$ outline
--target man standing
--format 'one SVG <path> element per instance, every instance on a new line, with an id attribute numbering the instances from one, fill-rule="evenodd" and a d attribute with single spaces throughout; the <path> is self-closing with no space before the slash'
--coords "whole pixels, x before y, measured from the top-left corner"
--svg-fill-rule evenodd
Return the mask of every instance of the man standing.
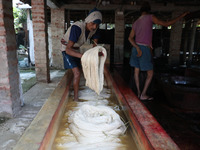
<path id="1" fill-rule="evenodd" d="M 128 39 L 129 41 L 132 45 L 133 46 L 131 55 L 130 62 L 131 67 L 134 67 L 134 77 L 136 85 L 138 97 L 141 100 L 151 100 L 154 98 L 149 96 L 146 93 L 149 86 L 151 82 L 153 75 L 153 68 L 151 51 L 152 47 L 152 29 L 153 23 L 156 24 L 161 25 L 166 27 L 173 24 L 177 21 L 184 17 L 184 16 L 188 14 L 188 12 L 181 15 L 169 21 L 163 21 L 159 19 L 153 15 L 149 14 L 151 8 L 148 2 L 144 2 L 140 9 L 141 15 L 134 23 Z M 139 74 L 140 70 L 143 71 L 147 71 L 147 77 L 142 92 L 140 91 L 139 82 Z"/>
<path id="2" fill-rule="evenodd" d="M 82 56 L 82 55 L 79 50 L 79 47 L 85 43 L 87 41 L 91 39 L 96 43 L 94 44 L 98 43 L 99 35 L 97 31 L 98 27 L 102 20 L 102 15 L 100 11 L 95 8 L 94 8 L 85 19 L 85 21 L 78 21 L 76 22 L 69 28 L 61 41 L 62 45 L 62 51 L 64 64 L 64 68 L 67 69 L 72 69 L 74 77 L 73 81 L 74 95 L 74 100 L 77 101 L 78 101 L 78 93 L 80 78 L 81 71 L 80 68 L 81 66 L 80 59 Z"/>

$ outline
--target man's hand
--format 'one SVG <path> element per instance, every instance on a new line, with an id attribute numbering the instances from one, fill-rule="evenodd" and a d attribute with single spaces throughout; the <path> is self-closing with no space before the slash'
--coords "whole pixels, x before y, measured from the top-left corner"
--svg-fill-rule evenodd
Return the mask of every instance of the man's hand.
<path id="1" fill-rule="evenodd" d="M 103 52 L 99 52 L 98 55 L 100 56 L 104 56 Z"/>
<path id="2" fill-rule="evenodd" d="M 142 52 L 140 48 L 138 48 L 140 47 L 136 48 L 138 55 L 137 53 L 137 57 L 141 57 L 142 56 Z"/>
<path id="3" fill-rule="evenodd" d="M 67 45 L 67 42 L 63 39 L 61 39 L 61 43 L 64 45 Z"/>

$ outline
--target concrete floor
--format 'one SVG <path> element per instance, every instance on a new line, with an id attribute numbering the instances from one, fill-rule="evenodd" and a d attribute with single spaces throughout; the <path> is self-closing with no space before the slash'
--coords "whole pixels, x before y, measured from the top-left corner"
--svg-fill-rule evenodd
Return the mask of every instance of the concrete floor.
<path id="1" fill-rule="evenodd" d="M 143 102 L 145 105 L 171 137 L 180 148 L 182 150 L 200 150 L 200 142 L 199 144 L 200 138 L 200 113 L 185 113 L 171 107 L 167 104 L 161 90 L 155 89 L 154 94 L 154 101 Z M 34 86 L 27 92 L 23 95 L 24 97 L 25 105 L 16 117 L 17 118 L 10 119 L 0 124 L 0 150 L 12 150 L 26 129 L 30 124 L 47 99 L 55 88 L 63 75 L 65 73 L 57 71 L 52 73 L 53 77 L 52 78 L 52 82 L 48 84 L 44 83 L 38 83 Z M 122 68 L 118 68 L 118 70 L 127 82 L 128 84 L 130 78 L 126 78 L 128 73 L 130 76 L 130 69 L 128 72 L 126 67 L 124 71 Z"/>
<path id="2" fill-rule="evenodd" d="M 200 112 L 187 112 L 183 110 L 170 106 L 165 97 L 161 87 L 160 88 L 156 81 L 155 79 L 151 82 L 153 83 L 149 91 L 154 98 L 154 100 L 150 101 L 142 101 L 143 103 L 148 109 L 151 113 L 156 119 L 159 123 L 169 135 L 179 147 L 182 150 L 200 150 Z M 116 66 L 115 68 L 129 85 L 131 86 L 131 79 L 130 81 L 131 70 L 129 66 L 128 65 L 126 66 Z"/>
<path id="3" fill-rule="evenodd" d="M 182 150 L 199 150 L 200 148 L 200 142 L 199 144 L 200 138 L 200 113 L 194 112 L 186 112 L 177 108 L 175 108 L 168 103 L 163 95 L 165 94 L 160 91 L 158 89 L 154 95 L 154 101 L 144 102 L 146 101 L 143 102 L 145 105 L 160 124 L 170 136 L 179 147 Z"/>
<path id="4" fill-rule="evenodd" d="M 63 76 L 65 72 L 63 71 L 52 71 L 51 74 L 51 83 L 47 84 L 48 83 L 38 83 L 25 93 L 23 94 L 24 100 L 25 105 L 21 108 L 21 110 L 17 115 L 16 117 L 5 121 L 5 122 L 0 124 L 0 150 L 12 150 L 26 129 L 30 124 L 41 108 L 45 102 L 51 94 Z"/>

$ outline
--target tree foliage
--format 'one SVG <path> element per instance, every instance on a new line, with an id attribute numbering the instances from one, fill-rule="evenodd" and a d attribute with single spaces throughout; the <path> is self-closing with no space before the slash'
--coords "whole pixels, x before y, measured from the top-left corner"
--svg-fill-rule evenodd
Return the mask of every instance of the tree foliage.
<path id="1" fill-rule="evenodd" d="M 27 19 L 27 16 L 26 9 L 21 9 L 14 7 L 13 8 L 14 23 L 14 27 L 17 34 L 18 29 L 23 27 L 23 24 L 26 23 Z"/>

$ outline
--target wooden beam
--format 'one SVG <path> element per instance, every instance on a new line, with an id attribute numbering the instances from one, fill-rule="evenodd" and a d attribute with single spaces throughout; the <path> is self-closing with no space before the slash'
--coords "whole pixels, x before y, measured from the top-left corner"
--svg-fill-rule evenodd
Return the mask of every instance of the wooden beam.
<path id="1" fill-rule="evenodd" d="M 189 10 L 195 11 L 199 10 L 199 5 L 193 6 L 176 6 L 173 4 L 170 3 L 165 6 L 161 4 L 155 4 L 151 5 L 151 10 L 154 11 L 169 12 L 178 11 L 176 10 L 183 11 L 191 11 Z M 101 5 L 97 8 L 100 10 L 117 10 L 115 9 L 119 8 L 123 10 L 134 10 L 139 11 L 141 6 L 139 5 L 123 5 L 112 4 L 104 6 Z M 90 10 L 94 8 L 96 6 L 93 4 L 67 4 L 65 5 L 64 5 L 60 8 L 63 8 L 71 10 Z"/>
<path id="2" fill-rule="evenodd" d="M 59 8 L 59 6 L 56 2 L 55 0 L 47 0 L 47 6 L 51 8 L 55 9 Z"/>
<path id="3" fill-rule="evenodd" d="M 187 21 L 188 20 L 198 18 L 200 18 L 200 10 L 198 11 L 196 11 L 192 12 L 185 17 Z"/>

